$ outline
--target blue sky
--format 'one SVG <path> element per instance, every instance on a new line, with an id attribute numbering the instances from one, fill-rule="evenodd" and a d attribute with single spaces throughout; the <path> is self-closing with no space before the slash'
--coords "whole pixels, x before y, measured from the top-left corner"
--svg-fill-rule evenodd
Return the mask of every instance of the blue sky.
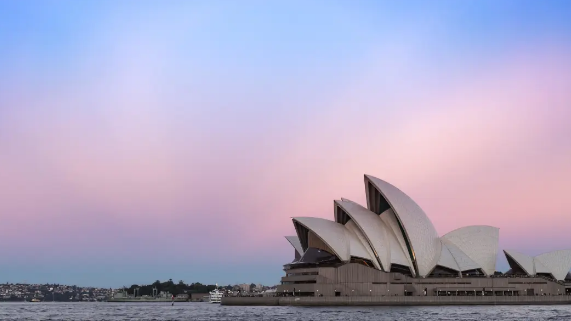
<path id="1" fill-rule="evenodd" d="M 562 194 L 571 172 L 569 133 L 571 30 L 571 1 L 211 1 L 5 1 L 0 4 L 0 233 L 11 245 L 0 248 L 0 281 L 58 282 L 85 285 L 119 286 L 170 278 L 221 284 L 241 282 L 276 284 L 292 251 L 283 236 L 294 233 L 290 216 L 332 217 L 332 200 L 343 196 L 364 203 L 363 173 L 382 177 L 409 193 L 423 207 L 441 234 L 466 224 L 497 224 L 501 230 L 501 246 L 534 254 L 571 244 L 558 222 L 568 216 L 571 205 Z M 536 218 L 535 209 L 516 201 L 531 195 L 537 199 L 548 219 Z M 521 240 L 534 227 L 554 237 L 537 243 Z M 530 179 L 550 188 L 525 187 Z M 513 217 L 526 217 L 525 224 L 511 225 Z M 500 254 L 497 268 L 506 270 L 507 264 Z"/>

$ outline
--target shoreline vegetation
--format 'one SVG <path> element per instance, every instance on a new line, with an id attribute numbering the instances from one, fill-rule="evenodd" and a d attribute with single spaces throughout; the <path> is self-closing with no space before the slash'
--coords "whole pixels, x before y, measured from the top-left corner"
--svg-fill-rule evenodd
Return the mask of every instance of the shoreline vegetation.
<path id="1" fill-rule="evenodd" d="M 113 298 L 114 294 L 120 292 L 126 293 L 130 296 L 134 296 L 136 290 L 136 297 L 149 296 L 153 296 L 153 289 L 158 293 L 164 292 L 176 296 L 180 294 L 208 293 L 216 288 L 216 285 L 208 285 L 197 282 L 188 284 L 181 280 L 177 284 L 170 279 L 167 281 L 162 282 L 158 280 L 150 284 L 140 285 L 134 284 L 128 287 L 124 286 L 119 288 L 84 287 L 72 285 L 48 284 L 4 283 L 0 284 L 0 302 L 89 302 L 106 301 Z M 226 286 L 219 286 L 218 289 L 232 289 L 232 285 Z"/>
<path id="2" fill-rule="evenodd" d="M 205 285 L 198 282 L 189 284 L 184 283 L 181 279 L 178 283 L 174 283 L 172 279 L 167 280 L 169 281 L 161 282 L 158 280 L 151 284 L 144 285 L 140 285 L 134 284 L 129 287 L 124 287 L 119 290 L 125 291 L 130 295 L 134 295 L 136 290 L 138 296 L 145 296 L 143 295 L 152 296 L 153 294 L 153 289 L 157 289 L 157 293 L 163 292 L 167 292 L 175 296 L 179 294 L 194 293 L 207 293 L 215 289 L 217 285 Z M 233 288 L 229 284 L 228 286 L 220 287 L 218 288 L 226 288 L 228 287 Z"/>

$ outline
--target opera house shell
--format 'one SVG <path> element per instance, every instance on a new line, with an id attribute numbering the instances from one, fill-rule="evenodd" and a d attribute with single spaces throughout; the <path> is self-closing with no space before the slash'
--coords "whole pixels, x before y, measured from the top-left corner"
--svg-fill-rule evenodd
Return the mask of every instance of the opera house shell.
<path id="1" fill-rule="evenodd" d="M 344 199 L 334 201 L 334 220 L 310 217 L 292 217 L 296 235 L 286 237 L 295 250 L 295 259 L 283 267 L 287 273 L 278 289 L 283 292 L 311 295 L 357 295 L 398 292 L 402 295 L 437 295 L 441 293 L 450 293 L 450 288 L 478 292 L 477 285 L 483 295 L 490 291 L 494 292 L 494 280 L 499 284 L 496 268 L 496 259 L 498 254 L 499 228 L 481 225 L 461 227 L 440 237 L 428 216 L 410 197 L 396 187 L 376 177 L 365 175 L 366 207 L 350 200 Z M 509 285 L 514 283 L 507 282 L 500 292 L 520 295 L 524 293 L 564 293 L 571 290 L 564 284 L 571 266 L 571 249 L 530 257 L 515 251 L 504 251 L 511 268 L 504 279 L 519 277 L 527 279 L 536 278 L 553 283 L 536 289 L 532 285 L 522 286 Z M 465 279 L 471 282 L 443 282 L 451 279 Z M 419 280 L 440 278 L 441 282 L 425 282 Z"/>

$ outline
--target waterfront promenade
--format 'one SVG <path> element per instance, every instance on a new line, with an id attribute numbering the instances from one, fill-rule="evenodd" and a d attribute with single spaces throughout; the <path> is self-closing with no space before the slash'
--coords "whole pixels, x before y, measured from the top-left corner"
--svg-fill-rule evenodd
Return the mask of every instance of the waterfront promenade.
<path id="1" fill-rule="evenodd" d="M 342 306 L 424 306 L 447 305 L 558 305 L 571 304 L 571 296 L 567 295 L 559 296 L 463 296 L 405 296 L 383 297 L 360 296 L 338 297 L 223 297 L 221 304 L 231 306 Z"/>

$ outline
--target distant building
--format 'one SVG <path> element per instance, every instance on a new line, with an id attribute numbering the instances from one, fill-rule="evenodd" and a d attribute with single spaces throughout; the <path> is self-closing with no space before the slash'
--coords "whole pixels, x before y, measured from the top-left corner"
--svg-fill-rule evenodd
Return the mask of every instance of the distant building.
<path id="1" fill-rule="evenodd" d="M 238 286 L 240 291 L 243 292 L 250 292 L 250 284 L 239 284 Z"/>
<path id="2" fill-rule="evenodd" d="M 183 300 L 188 300 L 189 298 L 189 294 L 178 294 L 177 296 L 176 294 L 176 299 Z"/>

